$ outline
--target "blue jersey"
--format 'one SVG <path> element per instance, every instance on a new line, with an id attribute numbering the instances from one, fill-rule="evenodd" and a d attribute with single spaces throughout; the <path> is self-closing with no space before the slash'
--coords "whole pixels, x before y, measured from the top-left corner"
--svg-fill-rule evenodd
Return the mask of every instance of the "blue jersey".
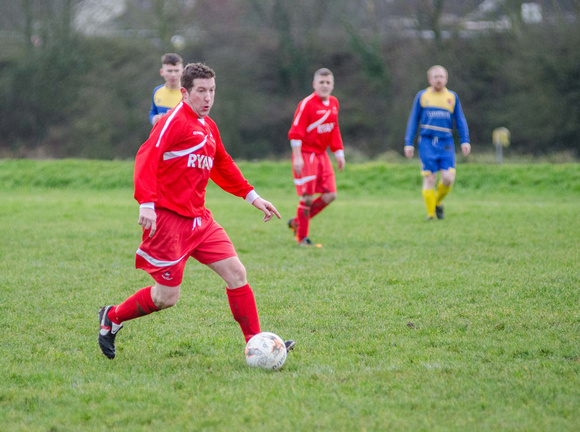
<path id="1" fill-rule="evenodd" d="M 460 137 L 460 144 L 469 143 L 469 133 L 467 123 L 461 107 L 459 99 L 456 93 L 445 88 L 440 92 L 434 92 L 430 87 L 421 91 L 416 95 L 408 122 L 405 137 L 405 146 L 413 146 L 415 135 L 419 127 L 419 136 L 424 137 L 436 137 L 444 139 L 452 138 L 453 126 L 454 120 Z"/>
<path id="2" fill-rule="evenodd" d="M 181 89 L 169 90 L 166 85 L 162 85 L 155 88 L 153 93 L 152 100 L 152 104 L 151 109 L 149 115 L 149 120 L 152 125 L 153 123 L 153 117 L 158 114 L 164 114 L 168 111 L 176 106 L 182 99 Z"/>

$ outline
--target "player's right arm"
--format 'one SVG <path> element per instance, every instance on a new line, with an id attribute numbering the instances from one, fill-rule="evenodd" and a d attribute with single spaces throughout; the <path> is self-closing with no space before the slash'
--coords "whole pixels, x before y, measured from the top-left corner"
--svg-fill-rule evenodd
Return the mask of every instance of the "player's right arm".
<path id="1" fill-rule="evenodd" d="M 297 175 L 301 175 L 302 170 L 304 163 L 302 156 L 301 146 L 302 144 L 301 140 L 291 140 L 292 154 L 292 166 Z"/>
<path id="2" fill-rule="evenodd" d="M 155 204 L 157 200 L 157 174 L 159 162 L 159 147 L 155 146 L 159 138 L 160 128 L 154 128 L 157 133 L 153 133 L 147 141 L 142 145 L 137 154 L 135 161 L 134 180 L 135 192 L 134 196 L 140 206 L 138 224 L 142 226 L 144 230 L 150 230 L 149 236 L 152 237 L 156 230 L 156 219 Z"/>
<path id="3" fill-rule="evenodd" d="M 138 224 L 142 226 L 146 230 L 150 230 L 149 237 L 152 237 L 156 231 L 156 211 L 152 208 L 144 207 L 140 206 Z"/>
<path id="4" fill-rule="evenodd" d="M 294 114 L 292 125 L 288 133 L 288 137 L 292 150 L 292 161 L 293 169 L 297 175 L 301 175 L 304 164 L 302 156 L 302 145 L 303 141 L 306 136 L 306 129 L 309 123 L 308 103 L 313 96 L 313 94 L 300 102 Z"/>
<path id="5" fill-rule="evenodd" d="M 412 109 L 408 120 L 405 137 L 405 144 L 404 148 L 405 156 L 412 159 L 414 152 L 414 139 L 419 125 L 420 119 L 422 113 L 422 109 L 420 103 L 421 91 L 416 96 L 414 100 Z"/>
<path id="6" fill-rule="evenodd" d="M 149 236 L 152 237 L 156 230 L 156 221 L 155 204 L 158 200 L 158 171 L 159 163 L 164 152 L 168 146 L 175 138 L 176 129 L 170 127 L 164 128 L 162 123 L 153 128 L 149 138 L 140 148 L 135 158 L 134 181 L 135 192 L 134 196 L 140 206 L 138 223 L 146 230 L 150 230 Z"/>

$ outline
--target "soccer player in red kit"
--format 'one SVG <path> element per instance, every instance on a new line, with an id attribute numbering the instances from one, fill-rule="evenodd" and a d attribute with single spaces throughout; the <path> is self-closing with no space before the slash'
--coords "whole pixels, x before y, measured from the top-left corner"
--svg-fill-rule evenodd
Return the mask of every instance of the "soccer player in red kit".
<path id="1" fill-rule="evenodd" d="M 288 221 L 288 226 L 295 234 L 296 241 L 299 245 L 320 247 L 322 245 L 313 243 L 308 236 L 310 220 L 336 199 L 336 185 L 334 171 L 329 157 L 327 153 L 327 147 L 334 153 L 339 171 L 343 171 L 345 164 L 345 159 L 342 139 L 338 123 L 339 104 L 337 99 L 331 95 L 334 88 L 334 78 L 332 73 L 327 67 L 315 71 L 313 83 L 314 92 L 300 102 L 296 110 L 291 128 L 288 134 L 292 150 L 292 162 L 294 181 L 297 193 L 301 197 L 297 209 L 296 217 Z M 316 199 L 314 194 L 320 194 Z"/>
<path id="2" fill-rule="evenodd" d="M 179 297 L 184 267 L 188 258 L 192 257 L 214 270 L 226 282 L 226 291 L 233 316 L 240 326 L 246 341 L 261 330 L 253 292 L 246 279 L 246 271 L 224 229 L 214 220 L 210 211 L 205 208 L 206 185 L 210 179 L 227 192 L 245 199 L 265 214 L 265 223 L 275 215 L 280 218 L 279 212 L 271 203 L 261 198 L 247 181 L 223 146 L 217 126 L 208 115 L 213 104 L 216 88 L 214 71 L 201 62 L 186 66 L 181 78 L 182 101 L 155 124 L 148 139 L 137 152 L 134 171 L 135 197 L 140 205 L 138 222 L 143 228 L 142 242 L 136 253 L 136 267 L 147 271 L 155 281 L 154 285 L 141 289 L 118 305 L 104 307 L 98 312 L 100 327 L 98 341 L 103 354 L 111 360 L 115 357 L 115 336 L 122 327 L 122 323 L 175 305 Z M 288 350 L 293 348 L 294 342 L 289 340 L 286 344 Z"/>

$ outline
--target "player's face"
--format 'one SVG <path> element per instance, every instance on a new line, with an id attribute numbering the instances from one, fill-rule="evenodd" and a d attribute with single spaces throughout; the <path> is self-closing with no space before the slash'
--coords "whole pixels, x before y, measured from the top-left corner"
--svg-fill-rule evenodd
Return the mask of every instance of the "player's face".
<path id="1" fill-rule="evenodd" d="M 183 101 L 191 107 L 193 111 L 197 114 L 200 119 L 208 115 L 213 104 L 215 95 L 215 78 L 203 79 L 197 78 L 193 80 L 194 85 L 189 94 L 186 89 L 182 87 L 181 92 L 183 97 Z"/>
<path id="2" fill-rule="evenodd" d="M 313 83 L 313 87 L 316 93 L 322 100 L 327 101 L 334 88 L 334 80 L 332 75 L 319 75 L 315 77 Z"/>
<path id="3" fill-rule="evenodd" d="M 160 71 L 160 75 L 165 79 L 167 87 L 171 89 L 176 89 L 180 88 L 180 80 L 183 70 L 183 65 L 180 63 L 176 64 L 178 65 L 164 64 Z"/>
<path id="4" fill-rule="evenodd" d="M 429 83 L 435 91 L 442 91 L 445 87 L 447 83 L 447 75 L 444 69 L 440 68 L 435 68 L 430 72 L 429 77 Z"/>

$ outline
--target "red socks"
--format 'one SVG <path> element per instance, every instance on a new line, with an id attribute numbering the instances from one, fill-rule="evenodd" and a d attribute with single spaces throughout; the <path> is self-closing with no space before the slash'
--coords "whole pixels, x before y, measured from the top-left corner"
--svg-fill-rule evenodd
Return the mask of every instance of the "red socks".
<path id="1" fill-rule="evenodd" d="M 311 219 L 323 210 L 328 204 L 324 202 L 319 195 L 312 203 L 310 207 L 306 206 L 303 200 L 301 200 L 298 205 L 296 219 L 298 227 L 296 235 L 298 240 L 301 240 L 308 236 L 309 226 L 309 220 Z"/>
<path id="2" fill-rule="evenodd" d="M 227 289 L 228 301 L 234 318 L 239 324 L 243 333 L 246 342 L 253 336 L 260 332 L 260 326 L 258 314 L 252 289 L 247 285 L 237 289 Z M 108 316 L 113 322 L 117 324 L 146 315 L 150 314 L 159 310 L 152 301 L 151 294 L 151 287 L 147 287 L 138 291 L 119 305 L 110 309 Z"/>
<path id="3" fill-rule="evenodd" d="M 306 206 L 303 200 L 301 200 L 298 205 L 296 219 L 298 227 L 296 234 L 297 240 L 301 240 L 308 236 L 309 225 L 310 213 L 310 207 Z"/>
<path id="4" fill-rule="evenodd" d="M 152 301 L 151 294 L 151 287 L 147 287 L 138 291 L 119 305 L 110 309 L 108 316 L 111 321 L 117 324 L 146 315 L 150 314 L 159 310 Z"/>
<path id="5" fill-rule="evenodd" d="M 311 219 L 316 215 L 322 211 L 328 204 L 323 201 L 321 197 L 317 197 L 312 203 L 310 210 L 310 219 Z"/>
<path id="6" fill-rule="evenodd" d="M 235 289 L 226 289 L 229 303 L 234 319 L 239 323 L 246 342 L 253 336 L 261 331 L 256 305 L 252 289 L 247 283 L 245 286 Z"/>

